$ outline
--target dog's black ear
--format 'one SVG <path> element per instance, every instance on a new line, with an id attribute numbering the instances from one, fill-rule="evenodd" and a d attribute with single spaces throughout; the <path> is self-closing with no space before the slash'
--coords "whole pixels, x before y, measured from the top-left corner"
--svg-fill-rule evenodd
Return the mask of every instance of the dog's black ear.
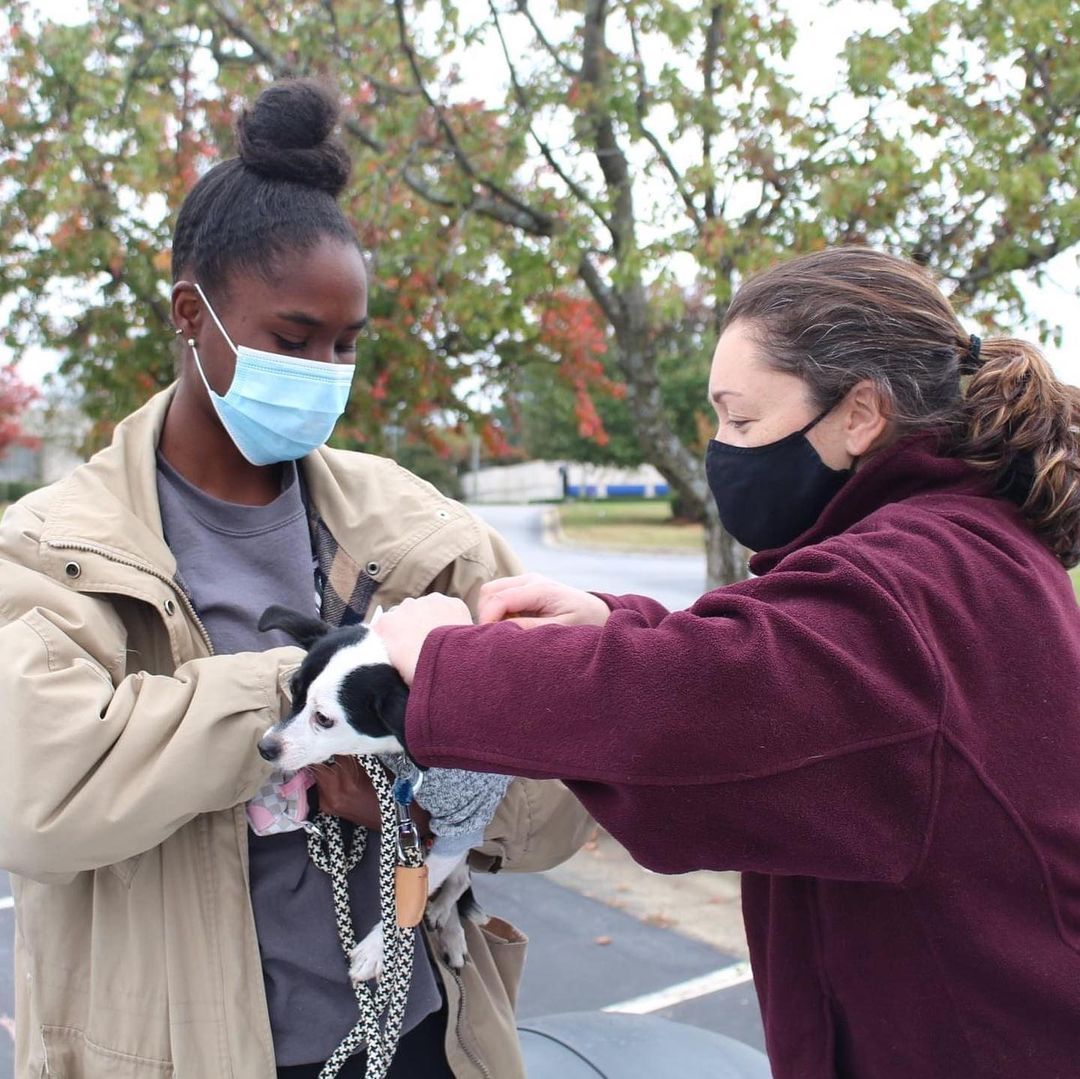
<path id="1" fill-rule="evenodd" d="M 274 629 L 281 629 L 290 636 L 303 648 L 309 649 L 314 642 L 327 634 L 331 628 L 328 624 L 318 619 L 307 616 L 280 605 L 272 605 L 263 612 L 258 624 L 259 631 L 264 632 Z"/>
<path id="2" fill-rule="evenodd" d="M 405 725 L 409 690 L 395 670 L 389 668 L 384 674 L 374 698 L 374 711 L 386 730 L 394 736 L 417 767 L 425 770 L 409 753 L 405 738 Z"/>

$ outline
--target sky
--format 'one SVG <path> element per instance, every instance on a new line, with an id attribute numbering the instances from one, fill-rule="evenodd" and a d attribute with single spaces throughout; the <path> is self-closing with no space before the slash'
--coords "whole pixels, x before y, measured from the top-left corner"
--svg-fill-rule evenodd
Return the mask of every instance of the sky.
<path id="1" fill-rule="evenodd" d="M 787 6 L 798 26 L 798 39 L 790 61 L 794 75 L 809 94 L 825 93 L 835 85 L 840 64 L 823 63 L 821 58 L 836 56 L 848 35 L 858 26 L 884 30 L 896 16 L 888 3 L 875 8 L 857 0 L 793 0 Z M 1046 343 L 1042 346 L 1060 379 L 1080 386 L 1080 250 L 1074 249 L 1059 256 L 1046 266 L 1040 286 L 1030 282 L 1024 286 L 1031 314 L 1030 325 L 1016 327 L 1014 334 L 1036 340 L 1039 319 L 1062 328 L 1061 344 Z M 15 358 L 24 378 L 38 385 L 55 367 L 59 357 L 41 350 L 32 350 L 17 358 L 5 353 L 0 345 L 0 363 Z M 89 18 L 86 0 L 39 0 L 33 5 L 48 18 L 73 24 L 84 22 Z M 500 66 L 496 57 L 492 66 L 479 64 L 469 70 L 499 71 Z"/>

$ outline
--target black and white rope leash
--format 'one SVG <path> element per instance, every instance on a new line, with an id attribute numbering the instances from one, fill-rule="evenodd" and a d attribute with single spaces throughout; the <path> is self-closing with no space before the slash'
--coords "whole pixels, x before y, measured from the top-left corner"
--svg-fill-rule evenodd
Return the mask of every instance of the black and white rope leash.
<path id="1" fill-rule="evenodd" d="M 399 1040 L 412 973 L 415 929 L 398 927 L 395 888 L 396 865 L 417 866 L 423 863 L 423 848 L 407 810 L 408 800 L 396 799 L 392 785 L 377 758 L 367 756 L 358 758 L 370 778 L 378 798 L 382 827 L 378 873 L 385 970 L 374 991 L 366 981 L 353 986 L 361 1017 L 323 1067 L 319 1079 L 334 1079 L 345 1062 L 363 1045 L 367 1049 L 366 1079 L 385 1079 Z M 349 905 L 347 874 L 360 862 L 366 848 L 367 830 L 357 825 L 349 853 L 345 851 L 340 819 L 321 812 L 308 830 L 308 849 L 313 863 L 330 877 L 339 936 L 347 964 L 357 943 Z"/>

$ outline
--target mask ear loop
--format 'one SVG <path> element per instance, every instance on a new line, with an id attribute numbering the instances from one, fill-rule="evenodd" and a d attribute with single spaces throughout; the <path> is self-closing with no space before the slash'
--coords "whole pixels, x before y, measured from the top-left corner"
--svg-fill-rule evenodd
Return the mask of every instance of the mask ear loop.
<path id="1" fill-rule="evenodd" d="M 797 433 L 803 436 L 837 407 L 847 395 L 845 394 L 828 407 Z M 852 463 L 847 470 L 854 474 L 861 458 L 858 455 L 852 458 Z"/>
<path id="2" fill-rule="evenodd" d="M 197 369 L 211 401 L 217 396 L 211 387 L 205 375 L 198 352 L 194 338 L 188 338 L 186 343 L 191 350 L 195 360 Z"/>
<path id="3" fill-rule="evenodd" d="M 222 324 L 199 283 L 194 281 L 194 286 L 203 301 L 215 324 L 234 353 L 238 355 L 238 350 Z"/>
<path id="4" fill-rule="evenodd" d="M 797 432 L 800 435 L 804 435 L 813 428 L 839 405 L 844 398 L 841 397 L 814 418 L 805 426 Z"/>
<path id="5" fill-rule="evenodd" d="M 194 281 L 194 286 L 203 301 L 215 324 L 231 349 L 238 357 L 238 350 L 222 324 L 199 283 Z M 192 351 L 198 371 L 211 400 L 216 396 L 207 379 L 199 356 L 194 338 L 188 338 L 187 345 Z"/>

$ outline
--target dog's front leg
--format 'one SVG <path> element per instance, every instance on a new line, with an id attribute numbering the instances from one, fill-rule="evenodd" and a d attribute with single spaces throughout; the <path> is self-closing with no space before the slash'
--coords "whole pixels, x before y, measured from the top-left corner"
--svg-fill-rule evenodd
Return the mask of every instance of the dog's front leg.
<path id="1" fill-rule="evenodd" d="M 444 853 L 439 850 L 440 843 L 437 839 L 427 857 L 426 863 L 428 868 L 428 891 L 429 897 L 439 890 L 447 879 L 457 868 L 465 863 L 468 854 L 467 850 L 450 853 Z"/>
<path id="2" fill-rule="evenodd" d="M 469 890 L 470 876 L 465 854 L 440 857 L 433 854 L 429 859 L 430 900 L 425 918 L 436 948 L 446 964 L 456 971 L 461 971 L 467 956 L 467 945 L 459 907 L 459 900 Z"/>
<path id="3" fill-rule="evenodd" d="M 384 955 L 382 925 L 379 921 L 366 937 L 355 946 L 350 955 L 350 977 L 354 984 L 364 981 L 381 978 L 384 971 Z"/>

